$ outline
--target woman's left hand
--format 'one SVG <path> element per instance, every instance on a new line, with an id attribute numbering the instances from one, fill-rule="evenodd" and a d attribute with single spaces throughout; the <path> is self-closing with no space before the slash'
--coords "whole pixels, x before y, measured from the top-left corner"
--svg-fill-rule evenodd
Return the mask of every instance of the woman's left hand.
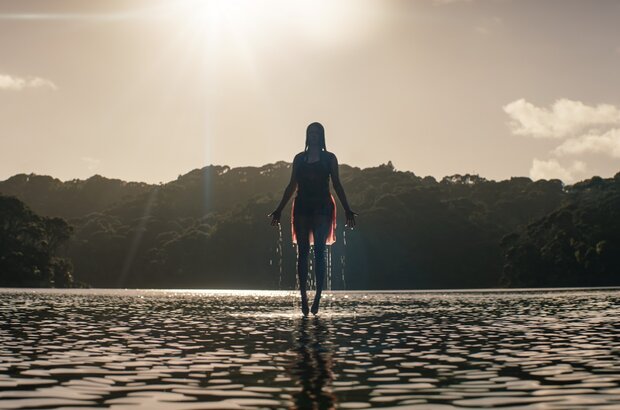
<path id="1" fill-rule="evenodd" d="M 281 215 L 281 211 L 276 209 L 276 210 L 269 214 L 269 215 L 267 216 L 272 218 L 271 225 L 274 226 L 280 224 Z"/>
<path id="2" fill-rule="evenodd" d="M 347 210 L 349 211 L 345 211 L 346 219 L 345 227 L 349 227 L 353 228 L 354 227 L 356 223 L 355 219 L 356 218 L 354 217 L 359 215 L 351 210 Z"/>

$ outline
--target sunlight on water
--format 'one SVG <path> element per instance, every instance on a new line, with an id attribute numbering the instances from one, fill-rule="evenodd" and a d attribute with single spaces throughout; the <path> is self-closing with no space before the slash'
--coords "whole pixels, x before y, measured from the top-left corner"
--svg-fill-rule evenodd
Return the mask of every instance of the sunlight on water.
<path id="1" fill-rule="evenodd" d="M 620 407 L 620 331 L 615 321 L 620 313 L 620 292 L 616 289 L 490 289 L 376 292 L 358 291 L 333 291 L 332 246 L 326 247 L 326 286 L 319 317 L 301 319 L 298 276 L 294 290 L 174 289 L 123 290 L 105 289 L 0 289 L 0 408 L 121 406 L 128 409 L 147 408 L 176 409 L 219 408 L 426 408 L 430 405 L 451 408 L 501 407 L 506 408 L 589 408 L 596 405 Z M 275 255 L 280 289 L 283 276 L 283 239 L 280 225 Z M 316 286 L 313 247 L 310 252 L 308 282 L 309 300 Z M 347 228 L 342 230 L 341 279 L 345 290 Z"/>
<path id="2" fill-rule="evenodd" d="M 161 293 L 165 295 L 201 296 L 235 296 L 239 297 L 243 296 L 266 297 L 280 297 L 290 295 L 294 292 L 282 290 L 249 290 L 227 289 L 154 289 L 150 290 L 136 290 L 136 292 L 146 292 L 153 294 Z"/>
<path id="3" fill-rule="evenodd" d="M 332 408 L 494 408 L 571 409 L 620 408 L 620 289 L 585 290 L 553 289 L 390 292 L 362 292 L 326 291 L 320 316 L 301 319 L 296 291 L 220 290 L 171 289 L 159 290 L 83 289 L 0 289 L 0 408 L 103 408 L 141 409 Z"/>

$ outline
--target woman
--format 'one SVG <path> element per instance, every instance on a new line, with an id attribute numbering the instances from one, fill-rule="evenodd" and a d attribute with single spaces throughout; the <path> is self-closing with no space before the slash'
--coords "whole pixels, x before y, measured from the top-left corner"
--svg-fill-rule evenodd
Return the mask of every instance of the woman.
<path id="1" fill-rule="evenodd" d="M 311 310 L 315 316 L 318 312 L 326 269 L 326 246 L 335 242 L 336 211 L 335 201 L 329 190 L 329 176 L 346 214 L 346 226 L 354 226 L 356 213 L 351 210 L 348 204 L 344 190 L 339 179 L 337 157 L 326 150 L 324 128 L 320 123 L 315 122 L 307 126 L 305 150 L 294 157 L 291 179 L 276 210 L 269 214 L 272 218 L 272 225 L 279 224 L 282 210 L 286 205 L 294 192 L 297 191 L 292 210 L 292 225 L 293 243 L 297 243 L 297 272 L 299 279 L 303 315 L 307 316 L 309 311 L 306 290 L 308 271 L 308 256 L 311 244 L 314 244 L 317 288 Z"/>

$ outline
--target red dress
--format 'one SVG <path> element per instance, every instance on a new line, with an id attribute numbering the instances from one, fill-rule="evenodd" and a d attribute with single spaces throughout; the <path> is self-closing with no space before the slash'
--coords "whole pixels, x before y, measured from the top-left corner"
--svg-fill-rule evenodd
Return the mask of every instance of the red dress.
<path id="1" fill-rule="evenodd" d="M 295 217 L 309 217 L 310 220 L 314 219 L 310 217 L 324 215 L 330 218 L 329 229 L 326 239 L 326 245 L 332 245 L 336 240 L 335 234 L 336 226 L 336 205 L 335 200 L 329 189 L 329 179 L 330 173 L 328 152 L 321 151 L 319 161 L 310 163 L 306 162 L 307 153 L 303 154 L 303 158 L 299 163 L 296 176 L 298 187 L 297 194 L 293 202 L 291 217 L 292 240 L 296 245 L 297 241 L 297 235 L 295 229 Z M 310 245 L 314 244 L 314 236 L 310 228 L 309 237 Z"/>

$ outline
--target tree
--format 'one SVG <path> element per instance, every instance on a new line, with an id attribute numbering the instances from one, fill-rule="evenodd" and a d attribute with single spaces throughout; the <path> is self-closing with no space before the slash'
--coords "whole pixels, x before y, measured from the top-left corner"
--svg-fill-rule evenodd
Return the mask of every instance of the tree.
<path id="1" fill-rule="evenodd" d="M 56 254 L 58 248 L 70 238 L 71 228 L 65 221 L 59 218 L 46 218 L 35 214 L 22 202 L 16 198 L 0 195 L 0 286 L 51 286 L 66 287 L 72 284 L 72 266 L 70 262 Z"/>

